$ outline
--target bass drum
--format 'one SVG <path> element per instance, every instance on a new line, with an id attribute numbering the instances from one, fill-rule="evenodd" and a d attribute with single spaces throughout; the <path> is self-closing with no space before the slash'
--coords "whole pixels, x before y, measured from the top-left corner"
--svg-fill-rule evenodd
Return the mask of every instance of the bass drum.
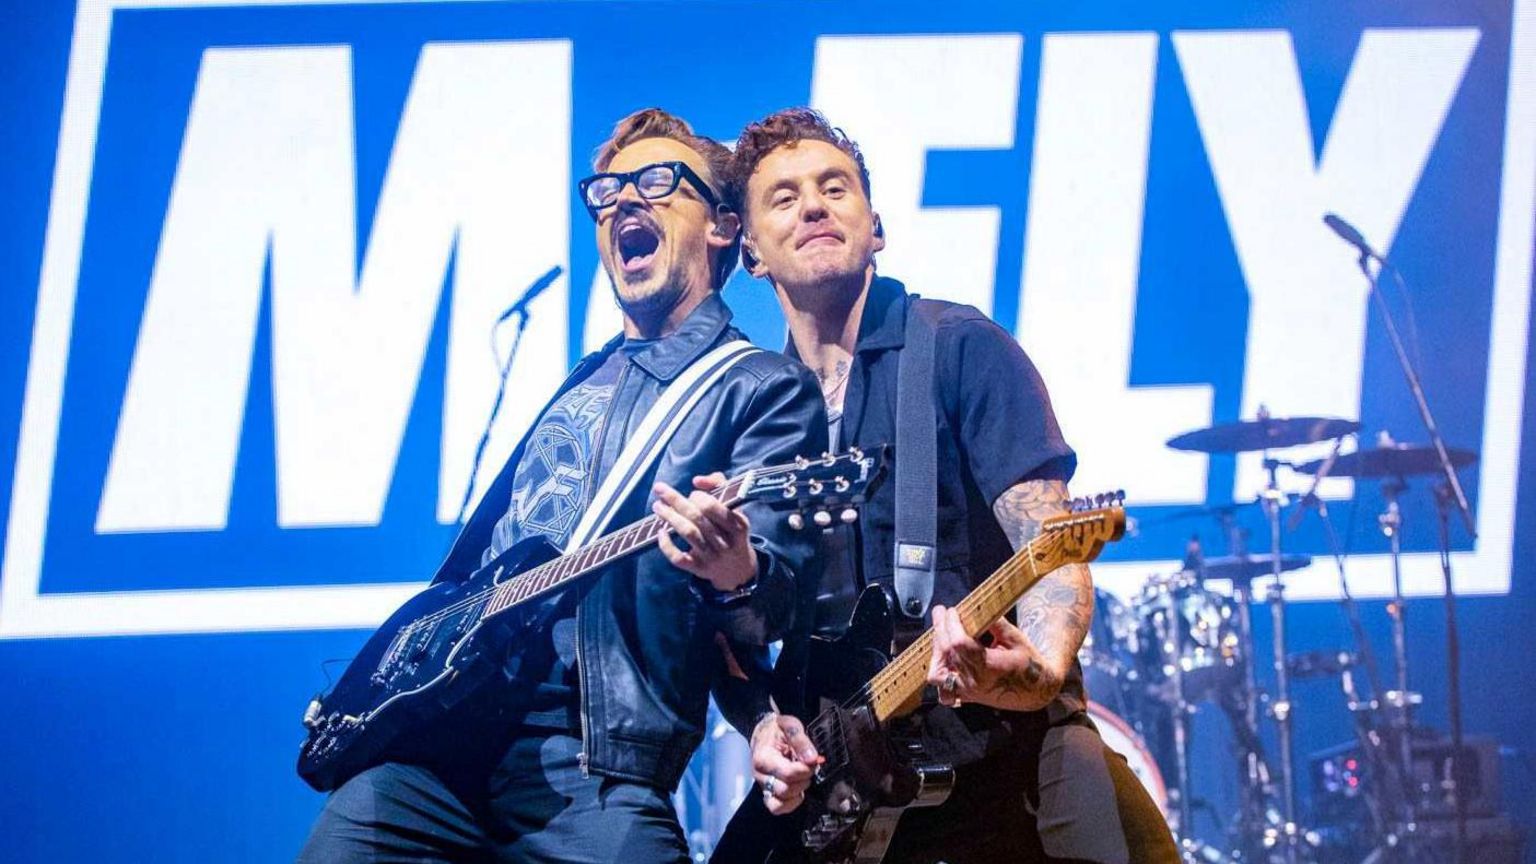
<path id="1" fill-rule="evenodd" d="M 1087 713 L 1098 729 L 1102 739 L 1109 748 L 1124 757 L 1133 773 L 1148 791 L 1165 820 L 1170 816 L 1168 791 L 1155 759 L 1139 735 L 1120 717 L 1097 702 L 1089 701 Z"/>

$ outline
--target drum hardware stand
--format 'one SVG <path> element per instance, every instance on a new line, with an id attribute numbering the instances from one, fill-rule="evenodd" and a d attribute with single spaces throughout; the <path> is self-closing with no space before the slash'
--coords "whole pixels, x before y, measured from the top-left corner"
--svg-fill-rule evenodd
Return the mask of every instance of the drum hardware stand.
<path id="1" fill-rule="evenodd" d="M 1416 832 L 1418 790 L 1413 788 L 1412 751 L 1412 708 L 1422 703 L 1422 695 L 1408 690 L 1408 664 L 1406 648 L 1406 612 L 1401 573 L 1401 533 L 1403 521 L 1398 499 L 1409 486 L 1401 476 L 1389 476 L 1382 479 L 1381 490 L 1386 506 L 1377 519 L 1381 532 L 1388 538 L 1393 574 L 1393 597 L 1387 608 L 1392 628 L 1395 681 L 1395 687 L 1384 694 L 1381 703 L 1389 719 L 1388 725 L 1396 744 L 1396 771 L 1402 787 L 1403 799 L 1394 818 L 1394 825 L 1387 835 L 1389 846 L 1392 840 L 1410 840 Z M 1407 857 L 1412 858 L 1411 846 Z"/>
<path id="2" fill-rule="evenodd" d="M 1253 637 L 1251 610 L 1251 583 L 1246 579 L 1235 579 L 1232 585 L 1232 595 L 1237 609 L 1238 627 L 1242 644 L 1250 647 L 1242 655 L 1243 691 L 1240 706 L 1241 716 L 1236 718 L 1240 764 L 1239 788 L 1240 810 L 1237 832 L 1244 856 L 1255 863 L 1261 859 L 1262 842 L 1256 839 L 1265 832 L 1267 800 L 1271 785 L 1258 733 L 1258 693 L 1252 653 Z M 1222 511 L 1220 518 L 1226 535 L 1229 556 L 1246 556 L 1246 530 L 1237 524 L 1234 512 Z"/>
<path id="3" fill-rule="evenodd" d="M 1356 644 L 1356 651 L 1340 671 L 1340 685 L 1361 747 L 1379 789 L 1397 788 L 1399 794 L 1385 800 L 1380 793 L 1366 795 L 1367 806 L 1381 843 L 1366 859 L 1370 863 L 1395 852 L 1412 860 L 1416 826 L 1411 806 L 1409 737 L 1405 726 L 1397 754 L 1388 754 L 1389 743 L 1380 736 L 1377 714 L 1382 708 L 1380 673 L 1348 582 L 1344 555 L 1324 498 L 1309 493 L 1288 526 L 1294 531 L 1307 507 L 1315 505 L 1337 571 L 1341 606 Z M 1388 478 L 1383 484 L 1384 495 L 1390 482 L 1395 484 L 1386 512 L 1378 517 L 1378 523 L 1397 549 L 1401 517 L 1395 495 L 1407 486 L 1400 478 Z M 1397 628 L 1402 617 L 1394 615 L 1394 644 L 1397 669 L 1406 670 L 1405 642 Z M 1371 696 L 1363 699 L 1356 685 L 1353 668 L 1358 660 Z M 1400 671 L 1397 690 L 1386 694 L 1390 703 L 1404 704 L 1402 699 L 1393 700 L 1394 694 L 1406 693 L 1406 672 Z M 1340 438 L 1313 485 L 1313 492 L 1339 452 Z M 1394 552 L 1394 586 L 1401 588 L 1397 557 Z M 1401 610 L 1400 589 L 1394 600 L 1394 609 Z M 1411 694 L 1410 704 L 1418 704 L 1418 694 Z"/>
<path id="4" fill-rule="evenodd" d="M 1440 544 L 1440 560 L 1444 581 L 1444 600 L 1446 623 L 1446 647 L 1448 670 L 1448 696 L 1452 746 L 1449 769 L 1445 783 L 1445 790 L 1454 807 L 1456 827 L 1454 851 L 1456 864 L 1462 864 L 1467 845 L 1467 822 L 1465 797 L 1459 791 L 1461 761 L 1463 753 L 1463 733 L 1460 690 L 1459 633 L 1456 616 L 1456 607 L 1450 558 L 1450 509 L 1458 500 L 1456 496 L 1461 490 L 1441 482 L 1434 489 L 1439 526 Z M 1458 503 L 1465 509 L 1465 501 L 1462 497 Z M 1453 470 L 1450 478 L 1456 479 Z M 1440 451 L 1444 457 L 1443 444 Z"/>
<path id="5" fill-rule="evenodd" d="M 1188 751 L 1189 719 L 1192 708 L 1185 699 L 1182 659 L 1178 644 L 1178 629 L 1172 622 L 1172 598 L 1165 596 L 1163 600 L 1164 608 L 1155 613 L 1154 624 L 1162 655 L 1173 660 L 1170 664 L 1171 704 L 1173 714 L 1172 731 L 1176 774 L 1177 794 L 1178 833 L 1181 838 L 1181 845 L 1187 849 L 1192 841 L 1187 838 L 1193 827 L 1192 803 Z"/>
<path id="6" fill-rule="evenodd" d="M 1277 471 L 1282 462 L 1269 456 L 1266 451 L 1263 466 L 1268 475 L 1268 483 L 1261 494 L 1264 510 L 1270 529 L 1272 564 L 1272 580 L 1267 592 L 1273 625 L 1273 661 L 1276 678 L 1275 697 L 1268 709 L 1276 723 L 1278 736 L 1283 824 L 1272 839 L 1277 844 L 1283 844 L 1285 864 L 1297 864 L 1299 843 L 1301 838 L 1296 818 L 1293 760 L 1292 723 L 1287 650 L 1284 592 L 1282 574 L 1280 510 L 1289 502 L 1289 495 L 1278 487 Z"/>

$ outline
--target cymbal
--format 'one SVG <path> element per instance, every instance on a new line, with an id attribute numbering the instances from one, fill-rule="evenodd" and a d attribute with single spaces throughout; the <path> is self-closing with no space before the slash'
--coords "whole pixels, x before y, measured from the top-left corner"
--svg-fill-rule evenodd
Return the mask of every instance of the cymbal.
<path id="1" fill-rule="evenodd" d="M 1217 556 L 1204 559 L 1197 571 L 1200 580 L 1227 579 L 1232 581 L 1247 580 L 1273 574 L 1273 556 L 1266 553 L 1242 556 Z M 1302 554 L 1283 554 L 1280 560 L 1282 572 L 1294 570 L 1309 566 L 1312 562 L 1311 556 Z"/>
<path id="2" fill-rule="evenodd" d="M 1294 417 L 1290 418 L 1271 418 L 1222 424 L 1181 434 L 1167 441 L 1167 445 L 1175 449 L 1211 453 L 1228 453 L 1285 448 L 1332 439 L 1357 431 L 1361 427 L 1358 422 L 1336 418 L 1314 417 Z"/>
<path id="3" fill-rule="evenodd" d="M 1150 527 L 1184 520 L 1210 518 L 1222 521 L 1233 516 L 1245 508 L 1255 506 L 1259 503 L 1259 498 L 1242 501 L 1235 501 L 1228 504 L 1185 508 L 1160 517 L 1138 520 L 1141 527 Z"/>
<path id="4" fill-rule="evenodd" d="M 1436 450 L 1431 446 L 1398 443 L 1383 447 L 1376 447 L 1340 455 L 1329 472 L 1331 476 L 1363 478 L 1398 477 L 1439 474 L 1441 468 Z M 1452 448 L 1446 448 L 1453 468 L 1467 467 L 1477 461 L 1478 455 L 1471 451 Z M 1317 460 L 1301 466 L 1296 470 L 1306 473 L 1315 473 L 1326 460 Z"/>

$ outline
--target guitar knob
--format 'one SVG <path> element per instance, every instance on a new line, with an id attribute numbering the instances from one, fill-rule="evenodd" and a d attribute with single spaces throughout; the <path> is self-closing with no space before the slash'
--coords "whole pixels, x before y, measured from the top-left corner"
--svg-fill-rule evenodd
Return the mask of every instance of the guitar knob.
<path id="1" fill-rule="evenodd" d="M 789 515 L 787 519 L 787 523 L 791 530 L 798 531 L 803 530 L 805 526 L 805 521 L 803 515 L 797 512 Z"/>
<path id="2" fill-rule="evenodd" d="M 317 698 L 311 700 L 304 713 L 302 722 L 305 727 L 312 729 L 318 725 L 322 707 L 321 701 Z"/>
<path id="3" fill-rule="evenodd" d="M 824 528 L 829 527 L 832 523 L 833 519 L 830 513 L 824 510 L 819 510 L 813 515 L 813 520 L 817 526 Z"/>

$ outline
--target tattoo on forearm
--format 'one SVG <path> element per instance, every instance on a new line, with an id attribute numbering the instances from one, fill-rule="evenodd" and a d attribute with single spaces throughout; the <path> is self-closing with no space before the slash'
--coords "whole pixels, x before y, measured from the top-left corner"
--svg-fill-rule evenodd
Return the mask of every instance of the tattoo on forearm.
<path id="1" fill-rule="evenodd" d="M 1093 592 L 1091 574 L 1084 564 L 1068 564 L 1048 574 L 1026 594 L 1017 607 L 1018 625 L 1038 652 L 1044 665 L 1032 685 L 1022 681 L 1030 694 L 1059 687 L 1088 630 L 1093 610 Z M 1068 494 L 1066 484 L 1060 481 L 1024 481 L 1009 489 L 994 504 L 994 515 L 1016 550 L 1021 548 L 1038 533 L 1042 520 L 1067 511 Z"/>
<path id="2" fill-rule="evenodd" d="M 1024 669 L 1011 671 L 1000 676 L 994 681 L 991 690 L 993 694 L 1006 696 L 1013 695 L 1031 697 L 1038 693 L 1045 678 L 1045 670 L 1038 660 L 1031 658 Z"/>

